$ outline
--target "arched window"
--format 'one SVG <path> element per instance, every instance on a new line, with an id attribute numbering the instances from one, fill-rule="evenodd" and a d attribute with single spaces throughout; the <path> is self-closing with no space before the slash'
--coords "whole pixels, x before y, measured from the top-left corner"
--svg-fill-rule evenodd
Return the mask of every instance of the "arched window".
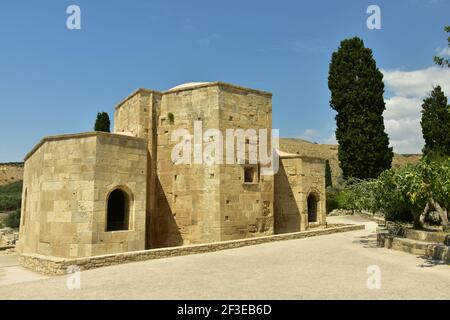
<path id="1" fill-rule="evenodd" d="M 317 222 L 317 208 L 318 204 L 317 197 L 313 194 L 312 193 L 308 196 L 307 201 L 308 221 L 309 222 Z"/>
<path id="2" fill-rule="evenodd" d="M 108 199 L 107 208 L 107 212 L 106 231 L 110 231 L 129 230 L 129 225 L 130 200 L 127 193 L 120 189 L 116 189 L 110 193 Z"/>

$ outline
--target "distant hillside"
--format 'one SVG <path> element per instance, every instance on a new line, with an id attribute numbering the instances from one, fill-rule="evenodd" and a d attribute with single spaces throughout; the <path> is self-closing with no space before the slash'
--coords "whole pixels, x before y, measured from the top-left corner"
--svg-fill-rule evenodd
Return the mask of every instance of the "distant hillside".
<path id="1" fill-rule="evenodd" d="M 23 163 L 18 162 L 16 163 L 0 163 L 0 186 L 1 186 L 14 182 L 19 181 L 23 179 Z"/>
<path id="2" fill-rule="evenodd" d="M 341 178 L 342 172 L 339 166 L 338 156 L 337 158 L 338 145 L 324 144 L 319 144 L 300 139 L 292 138 L 280 138 L 280 149 L 283 151 L 296 154 L 314 156 L 329 159 L 332 175 L 333 184 L 336 184 Z M 421 155 L 408 155 L 394 154 L 393 165 L 395 167 L 399 167 L 409 163 L 417 163 L 421 157 Z"/>

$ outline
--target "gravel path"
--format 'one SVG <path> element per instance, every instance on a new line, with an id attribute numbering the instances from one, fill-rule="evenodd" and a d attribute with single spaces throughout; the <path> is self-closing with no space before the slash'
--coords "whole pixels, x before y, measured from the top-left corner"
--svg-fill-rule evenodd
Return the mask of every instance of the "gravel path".
<path id="1" fill-rule="evenodd" d="M 366 224 L 366 230 L 362 230 L 304 239 L 276 242 L 217 252 L 133 263 L 86 271 L 81 273 L 80 289 L 69 290 L 67 286 L 68 277 L 44 277 L 18 267 L 2 267 L 4 256 L 0 256 L 0 298 L 5 299 L 450 299 L 450 266 L 436 264 L 417 256 L 377 247 L 375 241 L 375 224 L 359 217 L 330 217 L 328 222 L 362 223 Z M 370 276 L 367 269 L 372 270 L 380 270 L 380 289 L 368 289 L 367 281 Z M 11 275 L 13 269 L 15 274 Z"/>

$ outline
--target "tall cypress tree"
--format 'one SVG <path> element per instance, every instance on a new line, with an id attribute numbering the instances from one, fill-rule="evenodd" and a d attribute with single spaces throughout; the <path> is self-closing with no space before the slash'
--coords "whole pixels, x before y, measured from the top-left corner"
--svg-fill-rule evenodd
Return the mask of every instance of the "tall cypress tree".
<path id="1" fill-rule="evenodd" d="M 330 164 L 328 158 L 325 162 L 325 183 L 326 187 L 332 187 L 333 185 L 332 180 L 331 169 Z"/>
<path id="2" fill-rule="evenodd" d="M 110 121 L 108 113 L 104 112 L 99 112 L 97 115 L 97 116 L 94 129 L 95 131 L 110 132 Z"/>
<path id="3" fill-rule="evenodd" d="M 362 38 L 343 39 L 337 51 L 333 53 L 329 70 L 328 85 L 331 92 L 330 107 L 337 111 L 336 120 L 337 124 L 336 137 L 339 143 L 338 156 L 345 180 L 350 177 L 362 179 L 376 178 L 383 171 L 391 167 L 393 152 L 389 145 L 389 139 L 386 133 L 383 118 L 383 113 L 385 109 L 385 103 L 383 97 L 384 90 L 383 75 L 379 70 L 369 48 L 365 48 Z"/>
<path id="4" fill-rule="evenodd" d="M 425 143 L 423 150 L 424 155 L 435 157 L 439 157 L 443 156 L 446 157 L 450 156 L 450 105 L 447 104 L 447 99 L 440 86 L 436 86 L 427 98 L 423 100 L 422 109 L 422 118 L 421 120 L 422 132 Z"/>

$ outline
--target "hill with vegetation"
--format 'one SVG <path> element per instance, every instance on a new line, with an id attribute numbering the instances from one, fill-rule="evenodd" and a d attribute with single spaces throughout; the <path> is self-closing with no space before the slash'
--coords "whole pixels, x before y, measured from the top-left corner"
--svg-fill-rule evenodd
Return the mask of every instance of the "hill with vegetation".
<path id="1" fill-rule="evenodd" d="M 6 185 L 0 186 L 0 227 L 5 226 L 15 228 L 19 226 L 20 216 L 21 201 L 22 191 L 22 181 L 16 181 Z"/>
<path id="2" fill-rule="evenodd" d="M 339 162 L 337 153 L 338 149 L 338 145 L 330 144 L 321 144 L 315 143 L 301 139 L 293 138 L 280 138 L 280 149 L 285 152 L 307 156 L 311 156 L 318 157 L 329 160 L 333 185 L 338 185 L 341 181 L 342 171 L 339 166 Z M 417 164 L 422 155 L 410 155 L 394 154 L 393 163 L 393 167 L 397 168 L 402 167 L 407 164 Z"/>
<path id="3" fill-rule="evenodd" d="M 14 162 L 10 163 L 0 163 L 0 186 L 6 185 L 15 182 L 19 181 L 23 179 L 23 167 L 25 165 L 21 162 Z"/>

